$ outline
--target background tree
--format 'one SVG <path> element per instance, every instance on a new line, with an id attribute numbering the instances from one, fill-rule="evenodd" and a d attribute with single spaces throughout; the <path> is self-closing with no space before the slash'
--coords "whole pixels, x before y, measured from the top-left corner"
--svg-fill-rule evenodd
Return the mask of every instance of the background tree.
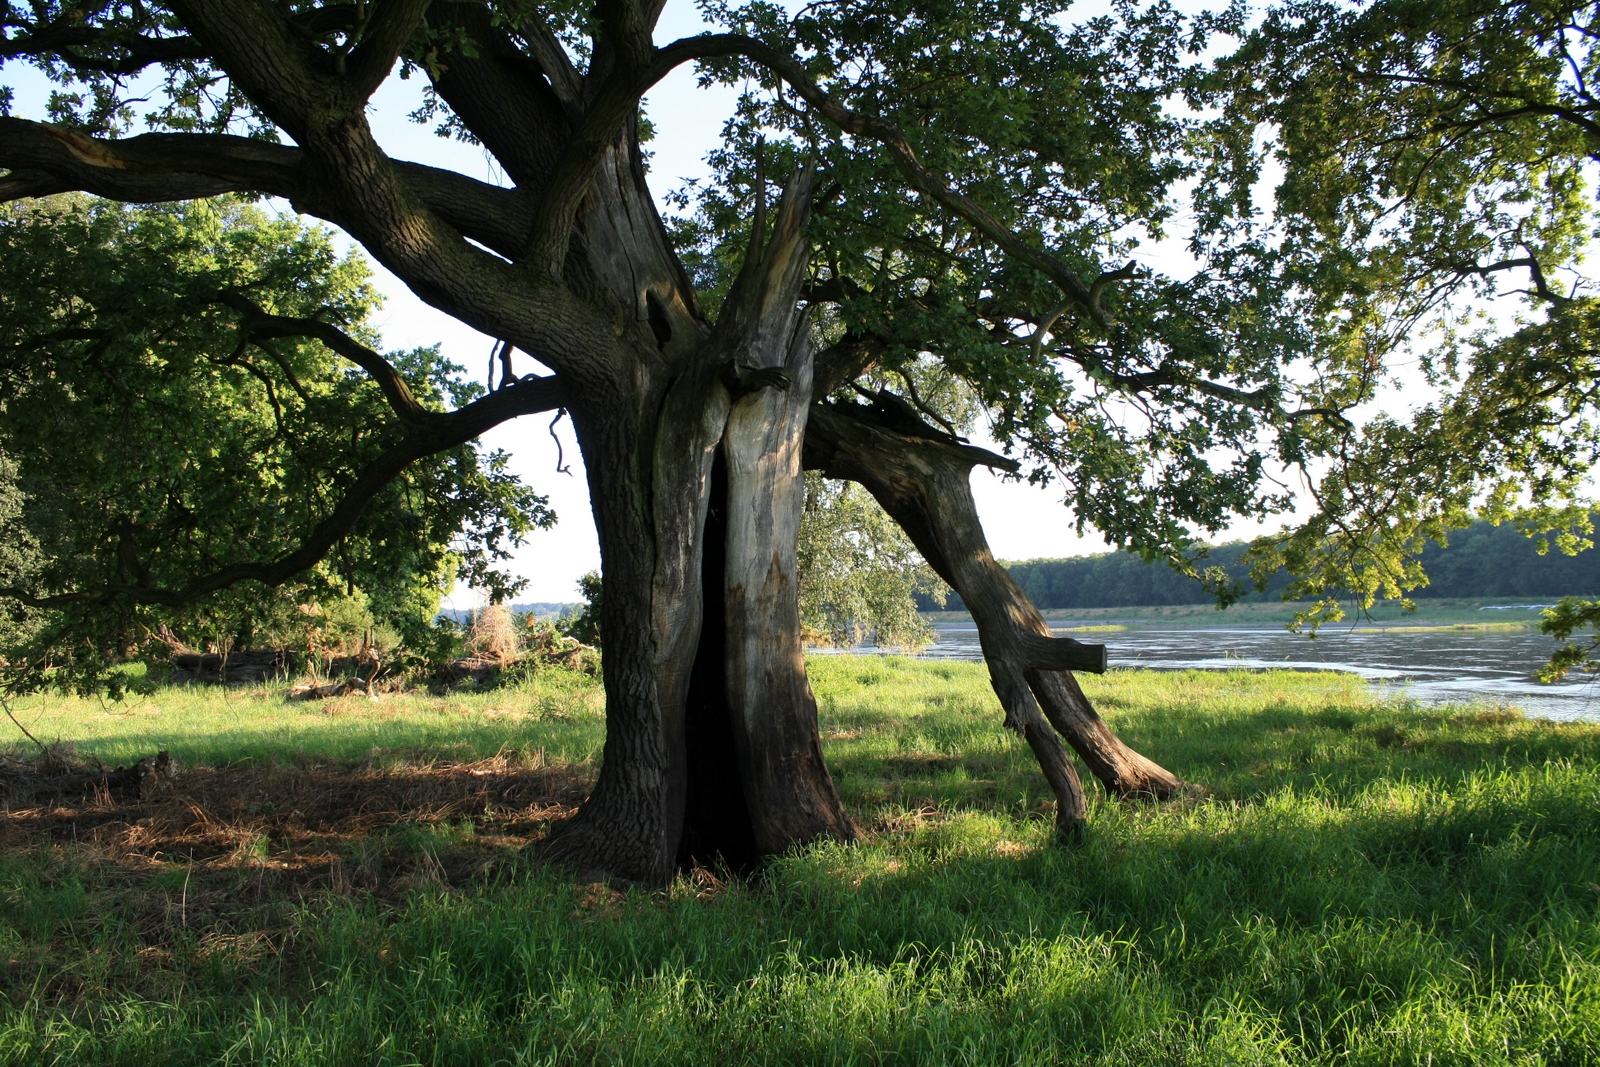
<path id="1" fill-rule="evenodd" d="M 7 601 L 36 608 L 32 647 L 11 647 L 24 683 L 49 670 L 57 684 L 87 683 L 108 660 L 167 633 L 195 645 L 249 647 L 257 641 L 293 642 L 332 610 L 349 626 L 383 627 L 414 644 L 427 641 L 442 592 L 458 577 L 508 596 L 516 586 L 494 568 L 512 540 L 554 517 L 504 471 L 504 458 L 461 443 L 392 474 L 385 468 L 366 505 L 325 522 L 318 534 L 327 548 L 305 564 L 303 538 L 338 495 L 386 457 L 399 437 L 378 384 L 345 368 L 314 328 L 339 326 L 350 343 L 377 340 L 365 321 L 377 303 L 361 259 L 335 257 L 328 234 L 227 199 L 136 209 L 80 197 L 57 197 L 0 207 L 0 440 L 8 520 L 19 530 L 4 551 Z M 469 400 L 479 391 L 431 349 L 393 355 L 395 385 L 426 411 Z M 155 598 L 75 596 L 83 588 L 181 586 L 199 581 L 218 595 Z"/>
<path id="2" fill-rule="evenodd" d="M 47 122 L 0 117 L 0 195 L 13 198 L 78 188 L 130 202 L 179 200 L 239 190 L 280 196 L 344 229 L 426 301 L 503 342 L 502 387 L 449 413 L 418 410 L 393 385 L 400 370 L 339 329 L 303 313 L 296 321 L 376 380 L 390 409 L 392 472 L 514 414 L 566 405 L 583 450 L 602 554 L 607 740 L 596 789 L 552 845 L 552 854 L 615 876 L 660 881 L 678 860 L 719 855 L 735 864 L 808 840 L 852 834 L 822 760 L 803 662 L 795 578 L 804 466 L 864 485 L 974 614 L 1005 718 L 1029 742 L 1056 794 L 1063 833 L 1079 825 L 1085 802 L 1065 741 L 1112 793 L 1169 795 L 1181 783 L 1111 735 L 1069 672 L 1104 667 L 1104 649 L 1056 638 L 988 549 L 967 480 L 976 463 L 1060 483 L 1080 527 L 1194 569 L 1195 536 L 1290 507 L 1280 468 L 1307 472 L 1318 509 L 1303 532 L 1263 548 L 1263 566 L 1284 558 L 1327 588 L 1396 592 L 1420 576 L 1403 563 L 1408 528 L 1444 530 L 1474 500 L 1547 526 L 1565 521 L 1585 459 L 1546 432 L 1555 404 L 1588 402 L 1582 393 L 1518 392 L 1518 376 L 1487 372 L 1411 419 L 1361 416 L 1413 316 L 1394 297 L 1429 269 L 1434 230 L 1459 202 L 1484 233 L 1514 216 L 1547 277 L 1577 254 L 1569 168 L 1559 155 L 1477 171 L 1462 162 L 1455 186 L 1422 184 L 1427 222 L 1386 244 L 1388 209 L 1410 186 L 1366 197 L 1357 182 L 1324 204 L 1295 167 L 1270 218 L 1255 207 L 1265 151 L 1312 140 L 1316 81 L 1299 76 L 1329 44 L 1288 15 L 1215 75 L 1195 59 L 1215 33 L 1239 32 L 1239 17 L 1184 19 L 1166 6 L 1124 4 L 1084 21 L 1062 4 L 951 0 L 703 8 L 725 31 L 657 46 L 654 2 L 600 0 L 590 9 L 520 2 L 398 0 L 376 5 L 177 0 L 165 6 L 5 4 L 3 55 L 33 60 L 63 83 Z M 638 102 L 659 77 L 692 61 L 706 78 L 746 87 L 707 186 L 683 198 L 684 220 L 662 224 L 643 176 Z M 502 187 L 387 156 L 366 124 L 365 101 L 399 63 L 426 78 L 430 105 L 447 130 L 479 141 L 507 176 Z M 970 446 L 901 372 L 931 364 L 975 393 L 1010 458 Z M 1547 357 L 1563 335 L 1548 312 L 1539 329 L 1443 336 L 1437 367 L 1462 365 L 1449 351 Z M 224 579 L 177 582 L 154 574 L 55 593 L 94 602 L 188 602 Z M 308 550 L 216 574 L 282 580 L 332 547 L 311 533 Z M 1382 125 L 1348 101 L 1322 98 L 1336 137 L 1357 141 Z M 1180 235 L 1194 266 L 1154 270 L 1152 247 Z M 126 137 L 135 95 L 156 98 L 144 135 Z M 532 355 L 552 377 L 514 373 L 513 351 Z M 1478 278 L 1493 264 L 1474 259 L 1455 276 Z M 352 495 L 305 520 L 330 523 Z"/>
<path id="3" fill-rule="evenodd" d="M 852 482 L 828 480 L 813 472 L 806 475 L 806 499 L 798 535 L 799 611 L 808 644 L 850 646 L 870 639 L 881 648 L 916 648 L 932 640 L 932 633 L 917 611 L 919 593 L 942 601 L 943 585 L 895 523 L 861 487 Z"/>

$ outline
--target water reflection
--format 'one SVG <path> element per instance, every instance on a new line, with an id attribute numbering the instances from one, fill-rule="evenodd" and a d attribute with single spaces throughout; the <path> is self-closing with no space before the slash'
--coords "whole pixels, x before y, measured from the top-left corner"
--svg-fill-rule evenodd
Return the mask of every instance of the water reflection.
<path id="1" fill-rule="evenodd" d="M 1277 668 L 1343 671 L 1356 674 L 1389 691 L 1424 701 L 1512 703 L 1530 714 L 1557 719 L 1600 719 L 1600 685 L 1583 678 L 1549 686 L 1535 681 L 1532 675 L 1546 660 L 1555 645 L 1547 635 L 1532 631 L 1499 633 L 1442 628 L 1424 632 L 1394 632 L 1328 629 L 1313 641 L 1272 626 L 1229 628 L 1149 629 L 1068 635 L 1085 641 L 1106 644 L 1111 666 L 1165 669 Z M 937 641 L 920 654 L 929 658 L 981 660 L 977 631 L 968 623 L 936 624 Z M 864 646 L 851 652 L 893 651 Z"/>

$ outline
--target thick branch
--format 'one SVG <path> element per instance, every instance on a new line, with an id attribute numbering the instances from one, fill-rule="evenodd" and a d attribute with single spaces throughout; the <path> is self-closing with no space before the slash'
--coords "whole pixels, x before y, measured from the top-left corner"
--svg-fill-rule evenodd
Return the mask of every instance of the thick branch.
<path id="1" fill-rule="evenodd" d="M 72 69 L 110 75 L 132 75 L 151 65 L 205 59 L 207 54 L 201 43 L 189 36 L 159 37 L 112 35 L 103 29 L 87 25 L 81 20 L 62 17 L 46 25 L 7 40 L 0 40 L 0 60 L 28 57 L 56 56 Z M 115 59 L 89 55 L 84 50 L 109 45 L 121 54 Z"/>
<path id="2" fill-rule="evenodd" d="M 1070 638 L 1047 637 L 1029 633 L 1022 640 L 1022 653 L 1028 669 L 1058 671 L 1086 671 L 1099 674 L 1107 670 L 1107 651 L 1104 645 L 1082 643 Z"/>
<path id="3" fill-rule="evenodd" d="M 561 147 L 582 112 L 582 79 L 540 17 L 530 17 L 515 28 L 529 42 L 526 50 L 519 47 L 481 4 L 438 3 L 431 8 L 427 19 L 436 38 L 456 44 L 440 55 L 432 74 L 434 88 L 460 121 L 476 135 L 518 187 L 529 193 L 539 193 L 559 158 Z M 531 218 L 519 233 L 516 255 L 524 248 Z"/>
<path id="4" fill-rule="evenodd" d="M 807 428 L 805 466 L 862 483 L 906 532 L 930 566 L 960 594 L 974 618 L 994 688 L 1007 712 L 1007 721 L 1032 742 L 1042 714 L 1079 754 L 1109 791 L 1117 795 L 1173 795 L 1182 785 L 1173 775 L 1123 744 L 1097 715 L 1069 672 L 1075 669 L 1104 670 L 1104 648 L 1056 638 L 1019 585 L 995 559 L 984 534 L 970 487 L 971 454 L 978 450 L 875 425 L 856 416 L 870 409 L 815 403 Z M 1035 747 L 1047 774 L 1051 773 L 1048 752 Z"/>
<path id="5" fill-rule="evenodd" d="M 359 42 L 346 61 L 344 71 L 347 89 L 364 102 L 389 75 L 406 43 L 421 24 L 431 0 L 387 0 L 365 9 L 372 11 L 361 32 Z"/>
<path id="6" fill-rule="evenodd" d="M 246 190 L 289 196 L 300 181 L 301 153 L 296 149 L 240 137 L 204 134 L 148 134 L 126 139 L 95 138 L 65 127 L 0 116 L 0 165 L 13 171 L 4 188 L 7 198 L 76 189 L 126 201 L 151 202 L 219 195 L 226 192 Z"/>
<path id="7" fill-rule="evenodd" d="M 333 89 L 330 57 L 283 16 L 282 9 L 268 0 L 174 0 L 171 6 L 195 36 L 203 42 L 212 61 L 227 73 L 258 108 L 303 145 L 313 115 L 325 121 L 331 117 L 329 105 L 344 105 L 334 110 L 346 112 L 365 101 L 339 100 Z"/>
<path id="8" fill-rule="evenodd" d="M 241 137 L 205 134 L 147 134 L 125 139 L 92 138 L 78 132 L 28 120 L 0 117 L 0 166 L 12 171 L 0 179 L 0 201 L 79 190 L 119 201 L 145 203 L 204 198 L 234 192 L 259 192 L 301 201 L 306 190 L 305 154 L 299 149 Z M 523 195 L 452 171 L 399 160 L 394 164 L 413 194 L 460 233 L 509 258 L 518 253 L 532 213 Z M 337 212 L 328 212 L 328 221 L 341 222 Z"/>
<path id="9" fill-rule="evenodd" d="M 393 365 L 373 350 L 361 344 L 333 325 L 316 319 L 272 315 L 238 292 L 224 292 L 217 297 L 218 301 L 240 313 L 251 339 L 269 339 L 279 337 L 306 337 L 318 340 L 335 352 L 359 366 L 377 382 L 391 408 L 402 423 L 410 427 L 420 427 L 452 417 L 442 413 L 430 412 L 417 401 L 409 386 Z"/>

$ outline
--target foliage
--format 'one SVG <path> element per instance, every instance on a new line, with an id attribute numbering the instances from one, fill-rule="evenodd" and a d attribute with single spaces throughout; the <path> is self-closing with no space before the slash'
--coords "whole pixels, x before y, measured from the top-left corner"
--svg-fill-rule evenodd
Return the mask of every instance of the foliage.
<path id="1" fill-rule="evenodd" d="M 1514 521 L 1572 551 L 1589 533 L 1580 487 L 1600 445 L 1591 408 L 1597 310 L 1578 261 L 1595 213 L 1584 172 L 1594 148 L 1595 9 L 1571 0 L 1381 0 L 1367 5 L 1300 0 L 1275 7 L 1251 30 L 1242 5 L 1190 18 L 1166 4 L 1120 0 L 1086 18 L 1059 0 L 907 0 L 806 5 L 706 2 L 708 19 L 746 40 L 700 59 L 700 77 L 742 89 L 709 182 L 682 191 L 671 235 L 713 314 L 767 204 L 767 178 L 813 162 L 821 180 L 809 298 L 824 342 L 857 355 L 851 381 L 931 362 L 977 397 L 997 437 L 1038 481 L 1059 480 L 1079 528 L 1202 577 L 1226 600 L 1238 583 L 1200 565 L 1199 536 L 1290 510 L 1295 479 L 1308 485 L 1312 504 L 1294 528 L 1255 546 L 1258 578 L 1285 567 L 1300 577 L 1291 595 L 1325 598 L 1311 622 L 1341 614 L 1334 593 L 1400 598 L 1424 580 L 1415 554 L 1480 514 Z M 85 131 L 230 131 L 279 140 L 299 95 L 240 83 L 179 7 L 6 3 L 7 55 L 36 63 L 60 85 L 48 108 L 52 122 Z M 430 82 L 419 118 L 485 146 L 530 197 L 543 187 L 544 148 L 449 105 L 446 73 L 521 49 L 532 64 L 553 47 L 596 87 L 615 57 L 593 46 L 609 12 L 519 2 L 473 5 L 390 38 L 348 5 L 285 4 L 281 13 L 315 69 L 343 73 L 368 36 Z M 1391 401 L 1398 378 L 1431 396 L 1412 413 Z"/>
<path id="2" fill-rule="evenodd" d="M 869 638 L 882 648 L 909 648 L 930 642 L 932 633 L 917 613 L 917 593 L 942 604 L 944 585 L 924 562 L 904 534 L 863 488 L 853 483 L 829 480 L 809 472 L 798 542 L 800 619 L 809 644 L 851 646 Z"/>
<path id="3" fill-rule="evenodd" d="M 1478 515 L 1517 522 L 1568 552 L 1586 545 L 1591 528 L 1580 486 L 1600 447 L 1593 407 L 1598 304 L 1579 259 L 1595 225 L 1588 170 L 1595 151 L 1592 111 L 1600 10 L 1584 3 L 1511 0 L 1389 1 L 1357 6 L 1312 0 L 1275 8 L 1222 70 L 1207 99 L 1226 111 L 1209 180 L 1234 189 L 1233 174 L 1281 167 L 1274 216 L 1239 221 L 1250 243 L 1264 250 L 1322 341 L 1315 368 L 1328 384 L 1327 397 L 1343 406 L 1374 403 L 1386 381 L 1401 377 L 1427 397 L 1407 419 L 1384 403 L 1359 432 L 1329 436 L 1326 424 L 1311 423 L 1304 439 L 1306 454 L 1327 457 L 1303 468 L 1318 511 L 1297 530 L 1258 545 L 1260 574 L 1283 564 L 1300 576 L 1290 595 L 1329 596 L 1337 588 L 1354 591 L 1364 606 L 1375 596 L 1397 597 L 1423 580 L 1413 554 Z M 1338 618 L 1339 607 L 1329 598 L 1322 617 Z"/>
<path id="4" fill-rule="evenodd" d="M 1046 278 L 921 199 L 904 195 L 905 180 L 888 152 L 824 133 L 813 113 L 793 107 L 758 64 L 705 64 L 705 69 L 731 84 L 764 84 L 766 91 L 748 91 L 725 150 L 714 154 L 719 181 L 682 200 L 697 222 L 682 231 L 706 236 L 697 262 L 733 257 L 754 192 L 758 142 L 769 171 L 803 154 L 817 157 L 830 193 L 816 224 L 818 292 L 830 340 L 870 346 L 874 366 L 891 375 L 918 363 L 935 365 L 978 398 L 999 440 L 1023 453 L 1034 481 L 1062 479 L 1080 528 L 1092 524 L 1114 541 L 1181 562 L 1187 559 L 1191 526 L 1217 531 L 1238 515 L 1258 516 L 1283 508 L 1287 499 L 1261 478 L 1265 458 L 1257 437 L 1273 433 L 1270 415 L 1237 405 L 1246 389 L 1274 398 L 1286 392 L 1281 363 L 1298 343 L 1291 320 L 1274 318 L 1271 280 L 1234 269 L 1183 280 L 1142 274 L 1137 285 L 1124 263 L 1144 243 L 1159 240 L 1180 204 L 1179 188 L 1198 166 L 1188 151 L 1198 129 L 1167 106 L 1199 76 L 1194 54 L 1218 22 L 1188 22 L 1166 6 L 1118 4 L 1108 14 L 1074 23 L 1065 6 L 1001 2 L 963 4 L 829 5 L 807 7 L 791 18 L 766 3 L 715 9 L 733 27 L 805 53 L 807 70 L 840 102 L 897 124 L 926 168 L 979 201 L 990 214 L 1102 286 L 1110 327 L 1066 303 Z M 1189 378 L 1228 376 L 1238 391 L 1215 395 L 1183 388 Z"/>
<path id="5" fill-rule="evenodd" d="M 365 319 L 377 304 L 360 259 L 337 259 L 328 233 L 227 200 L 135 209 L 77 197 L 15 203 L 0 211 L 0 444 L 25 500 L 21 521 L 38 546 L 39 564 L 21 581 L 6 582 L 9 605 L 84 588 L 182 585 L 240 562 L 288 555 L 396 435 L 381 389 L 316 340 L 257 329 L 229 298 L 244 297 L 269 316 L 310 316 L 375 341 Z M 504 456 L 462 446 L 413 463 L 384 489 L 323 562 L 279 590 L 248 582 L 191 608 L 142 605 L 120 596 L 53 605 L 31 651 L 18 652 L 37 682 L 48 668 L 92 678 L 106 657 L 148 643 L 164 626 L 191 644 L 293 643 L 317 619 L 307 640 L 346 643 L 375 629 L 425 644 L 441 591 L 459 577 L 508 593 L 517 585 L 494 568 L 524 532 L 554 517 L 506 471 Z M 422 404 L 435 410 L 470 399 L 474 391 L 433 348 L 395 355 L 401 377 Z"/>
<path id="6" fill-rule="evenodd" d="M 698 240 L 701 267 L 733 257 L 762 160 L 786 159 L 772 132 L 821 160 L 831 195 L 819 224 L 818 289 L 836 295 L 824 318 L 833 339 L 876 342 L 880 367 L 931 358 L 980 396 L 996 436 L 1032 462 L 1031 478 L 1063 480 L 1074 516 L 1119 546 L 1173 563 L 1228 601 L 1244 583 L 1204 565 L 1195 533 L 1289 509 L 1291 477 L 1310 490 L 1295 526 L 1253 547 L 1256 579 L 1286 568 L 1298 577 L 1288 596 L 1323 601 L 1302 622 L 1340 618 L 1340 598 L 1401 598 L 1427 581 L 1417 554 L 1480 516 L 1513 521 L 1569 553 L 1589 543 L 1582 480 L 1600 449 L 1593 409 L 1596 309 L 1579 258 L 1595 219 L 1586 173 L 1595 139 L 1590 89 L 1599 51 L 1593 6 L 1469 0 L 1446 4 L 1290 2 L 1245 34 L 1239 10 L 1186 20 L 1167 7 L 1122 5 L 1076 26 L 1055 9 L 1005 3 L 811 6 L 791 16 L 766 3 L 716 9 L 723 19 L 784 49 L 800 43 L 809 72 L 839 100 L 898 124 L 928 168 L 1106 288 L 1108 324 L 1052 295 L 1041 278 L 920 199 L 908 198 L 889 153 L 831 137 L 755 63 L 707 64 L 724 81 L 764 79 L 765 91 L 747 91 L 713 186 L 684 193 L 697 212 L 679 233 Z M 1185 278 L 1118 266 L 1182 235 L 1194 270 Z M 1185 57 L 1240 33 L 1243 45 L 1208 71 Z M 1424 400 L 1395 403 L 1400 388 Z"/>
<path id="7" fill-rule="evenodd" d="M 1566 597 L 1553 608 L 1544 610 L 1540 630 L 1559 641 L 1569 641 L 1554 652 L 1550 660 L 1538 673 L 1542 681 L 1555 682 L 1564 678 L 1574 670 L 1589 672 L 1600 671 L 1600 663 L 1595 654 L 1600 647 L 1600 637 L 1593 637 L 1588 645 L 1569 643 L 1574 632 L 1585 629 L 1600 631 L 1600 601 L 1575 597 Z"/>
<path id="8" fill-rule="evenodd" d="M 0 864 L 0 932 L 8 951 L 0 1057 L 11 1063 L 452 1062 L 690 1064 L 714 1055 L 744 1063 L 848 1062 L 971 1063 L 1397 1064 L 1594 1063 L 1600 1028 L 1593 883 L 1600 882 L 1600 730 L 1523 718 L 1513 711 L 1375 703 L 1355 678 L 1297 672 L 1116 672 L 1084 683 L 1118 730 L 1185 775 L 1206 774 L 1211 796 L 1163 808 L 1096 804 L 1082 850 L 1051 849 L 1026 746 L 1003 726 L 982 665 L 821 655 L 812 660 L 826 753 L 866 839 L 854 848 L 816 848 L 777 860 L 760 881 L 725 882 L 702 870 L 659 892 L 581 885 L 513 857 L 495 819 L 421 812 L 378 835 L 305 844 L 308 864 L 335 848 L 346 875 L 388 862 L 393 878 L 375 886 L 310 883 L 302 896 L 281 889 L 291 839 L 245 840 L 237 858 L 107 849 L 84 836 L 6 852 Z M 109 763 L 171 741 L 186 765 L 222 769 L 237 759 L 236 730 L 259 763 L 282 762 L 287 783 L 311 777 L 299 758 L 418 779 L 505 751 L 497 773 L 560 776 L 597 759 L 601 734 L 593 682 L 550 675 L 569 688 L 400 701 L 327 715 L 262 696 L 170 693 L 111 710 L 91 700 L 26 700 L 21 713 L 46 735 L 65 729 Z M 491 877 L 470 875 L 495 848 L 505 855 Z"/>
<path id="9" fill-rule="evenodd" d="M 598 648 L 601 642 L 602 578 L 598 571 L 590 571 L 580 578 L 577 587 L 584 602 L 582 606 L 566 613 L 557 621 L 557 629 L 583 644 Z"/>
<path id="10" fill-rule="evenodd" d="M 18 464 L 4 450 L 0 448 L 0 587 L 16 585 L 31 579 L 42 563 L 37 540 L 24 523 L 25 497 L 17 483 Z M 0 600 L 0 647 L 11 647 L 22 640 L 36 622 L 36 615 L 17 602 Z"/>

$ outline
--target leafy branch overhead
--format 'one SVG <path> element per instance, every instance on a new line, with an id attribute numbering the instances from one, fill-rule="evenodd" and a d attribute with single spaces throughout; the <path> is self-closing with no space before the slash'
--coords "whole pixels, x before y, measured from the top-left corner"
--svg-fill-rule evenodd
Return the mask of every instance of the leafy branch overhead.
<path id="1" fill-rule="evenodd" d="M 1287 5 L 1248 33 L 1238 11 L 1189 19 L 1166 7 L 1125 4 L 1074 25 L 1074 11 L 996 1 L 956 5 L 711 6 L 726 31 L 655 45 L 650 10 L 602 3 L 589 14 L 533 4 L 6 6 L 3 56 L 36 62 L 61 82 L 49 123 L 3 118 L 4 190 L 12 196 L 79 188 L 128 199 L 175 199 L 234 190 L 276 194 L 347 229 L 423 295 L 576 381 L 617 373 L 620 355 L 580 341 L 571 324 L 592 316 L 561 272 L 588 186 L 646 90 L 674 67 L 696 61 L 702 78 L 747 86 L 707 187 L 683 193 L 682 253 L 693 263 L 733 265 L 749 229 L 760 143 L 774 174 L 810 157 L 822 173 L 811 296 L 832 340 L 875 341 L 885 367 L 930 354 L 978 391 L 1001 441 L 1019 450 L 1035 479 L 1061 478 L 1076 518 L 1117 543 L 1182 562 L 1193 535 L 1288 508 L 1281 470 L 1318 483 L 1315 512 L 1300 536 L 1262 550 L 1316 575 L 1306 590 L 1393 596 L 1421 577 L 1403 566 L 1401 548 L 1459 523 L 1486 491 L 1530 506 L 1534 523 L 1572 523 L 1572 410 L 1586 402 L 1588 374 L 1569 361 L 1531 376 L 1514 337 L 1478 337 L 1462 300 L 1518 275 L 1540 305 L 1559 301 L 1548 280 L 1573 267 L 1588 206 L 1577 169 L 1588 155 L 1589 85 L 1585 10 L 1474 2 L 1446 7 Z M 397 60 L 427 74 L 434 113 L 490 150 L 512 181 L 508 189 L 387 156 L 367 131 L 360 106 Z M 1442 401 L 1419 419 L 1350 427 L 1420 323 L 1446 337 L 1419 357 Z M 1364 472 L 1401 462 L 1430 464 L 1436 488 L 1393 502 Z M 1194 270 L 1168 277 L 1139 262 L 1156 241 L 1186 242 Z M 1528 432 L 1512 433 L 1451 413 L 1511 404 Z M 1273 156 L 1285 172 L 1274 212 L 1259 210 L 1263 168 Z M 1197 57 L 1232 34 L 1244 45 L 1214 70 Z M 683 292 L 668 317 L 693 316 L 694 296 Z M 136 114 L 155 79 L 157 108 Z"/>

